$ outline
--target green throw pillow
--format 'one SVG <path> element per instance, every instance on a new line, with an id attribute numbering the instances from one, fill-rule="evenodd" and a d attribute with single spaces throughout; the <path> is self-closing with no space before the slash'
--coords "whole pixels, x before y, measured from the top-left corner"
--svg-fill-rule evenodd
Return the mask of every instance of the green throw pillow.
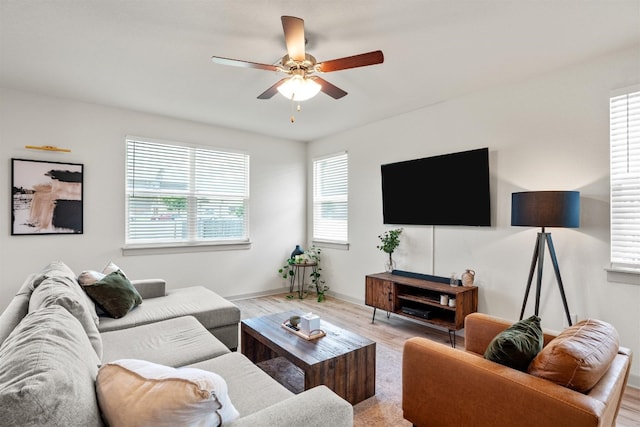
<path id="1" fill-rule="evenodd" d="M 98 307 L 104 311 L 109 316 L 115 318 L 120 318 L 127 314 L 134 307 L 142 303 L 142 298 L 135 288 L 120 270 L 107 274 L 107 275 L 102 279 L 84 287 L 84 289 Z"/>
<path id="2" fill-rule="evenodd" d="M 499 334 L 491 341 L 483 356 L 487 359 L 518 370 L 526 372 L 529 365 L 536 355 L 542 350 L 543 344 L 543 335 L 540 323 L 540 318 L 534 315 L 527 319 L 521 320 L 512 325 Z"/>

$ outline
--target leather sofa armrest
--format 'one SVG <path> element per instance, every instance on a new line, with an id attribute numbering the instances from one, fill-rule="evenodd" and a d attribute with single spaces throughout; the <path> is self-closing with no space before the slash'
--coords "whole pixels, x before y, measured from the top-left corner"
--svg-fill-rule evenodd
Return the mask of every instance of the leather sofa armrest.
<path id="1" fill-rule="evenodd" d="M 477 425 L 535 427 L 546 425 L 561 425 L 565 427 L 579 427 L 598 426 L 606 410 L 606 403 L 548 381 L 487 360 L 480 356 L 422 338 L 411 338 L 404 343 L 402 371 L 402 405 L 404 417 L 417 426 L 430 425 L 446 426 Z"/>
<path id="2" fill-rule="evenodd" d="M 166 281 L 162 279 L 140 279 L 136 280 L 129 280 L 136 289 L 142 298 L 143 300 L 149 298 L 161 297 L 166 295 Z"/>

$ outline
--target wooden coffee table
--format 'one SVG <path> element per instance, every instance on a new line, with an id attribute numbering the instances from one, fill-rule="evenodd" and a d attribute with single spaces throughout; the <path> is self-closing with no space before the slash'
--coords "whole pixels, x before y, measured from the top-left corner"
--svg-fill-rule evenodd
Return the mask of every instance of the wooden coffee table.
<path id="1" fill-rule="evenodd" d="M 373 396 L 375 391 L 376 342 L 336 326 L 321 319 L 320 327 L 327 335 L 311 340 L 306 340 L 283 328 L 280 324 L 293 315 L 304 315 L 299 310 L 276 314 L 243 320 L 241 324 L 241 352 L 253 362 L 257 363 L 280 356 L 287 359 L 304 372 L 305 390 L 324 384 L 350 403 L 355 404 Z"/>

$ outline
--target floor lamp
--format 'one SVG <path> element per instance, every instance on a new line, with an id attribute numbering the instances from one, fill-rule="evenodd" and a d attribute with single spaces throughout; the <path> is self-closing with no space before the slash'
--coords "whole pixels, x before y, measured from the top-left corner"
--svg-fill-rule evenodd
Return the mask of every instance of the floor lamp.
<path id="1" fill-rule="evenodd" d="M 548 247 L 569 327 L 572 323 L 570 315 L 551 234 L 545 231 L 545 227 L 552 227 L 575 228 L 579 227 L 580 194 L 576 191 L 533 191 L 512 193 L 511 226 L 524 226 L 541 227 L 542 231 L 537 234 L 537 240 L 535 246 L 525 294 L 520 315 L 522 321 L 537 263 L 537 272 L 535 312 L 538 317 L 542 279 L 545 244 Z"/>

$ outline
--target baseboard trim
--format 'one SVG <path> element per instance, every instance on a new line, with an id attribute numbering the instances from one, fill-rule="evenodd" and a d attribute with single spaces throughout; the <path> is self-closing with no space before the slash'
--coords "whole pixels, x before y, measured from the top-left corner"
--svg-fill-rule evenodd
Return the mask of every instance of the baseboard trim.
<path id="1" fill-rule="evenodd" d="M 257 297 L 275 295 L 280 294 L 289 293 L 289 287 L 283 287 L 269 290 L 245 294 L 241 294 L 233 296 L 225 296 L 226 299 L 231 301 L 238 300 L 248 299 Z M 364 300 L 351 297 L 343 294 L 337 293 L 331 291 L 327 291 L 326 294 L 333 297 L 344 301 L 349 302 L 360 305 L 365 305 Z"/>
<path id="2" fill-rule="evenodd" d="M 630 374 L 628 379 L 627 386 L 636 389 L 640 389 L 640 376 L 638 375 Z"/>
<path id="3" fill-rule="evenodd" d="M 283 288 L 278 288 L 270 290 L 263 291 L 251 293 L 232 296 L 226 296 L 225 298 L 230 301 L 246 299 L 279 294 L 286 293 L 289 291 L 289 287 L 281 287 Z"/>

